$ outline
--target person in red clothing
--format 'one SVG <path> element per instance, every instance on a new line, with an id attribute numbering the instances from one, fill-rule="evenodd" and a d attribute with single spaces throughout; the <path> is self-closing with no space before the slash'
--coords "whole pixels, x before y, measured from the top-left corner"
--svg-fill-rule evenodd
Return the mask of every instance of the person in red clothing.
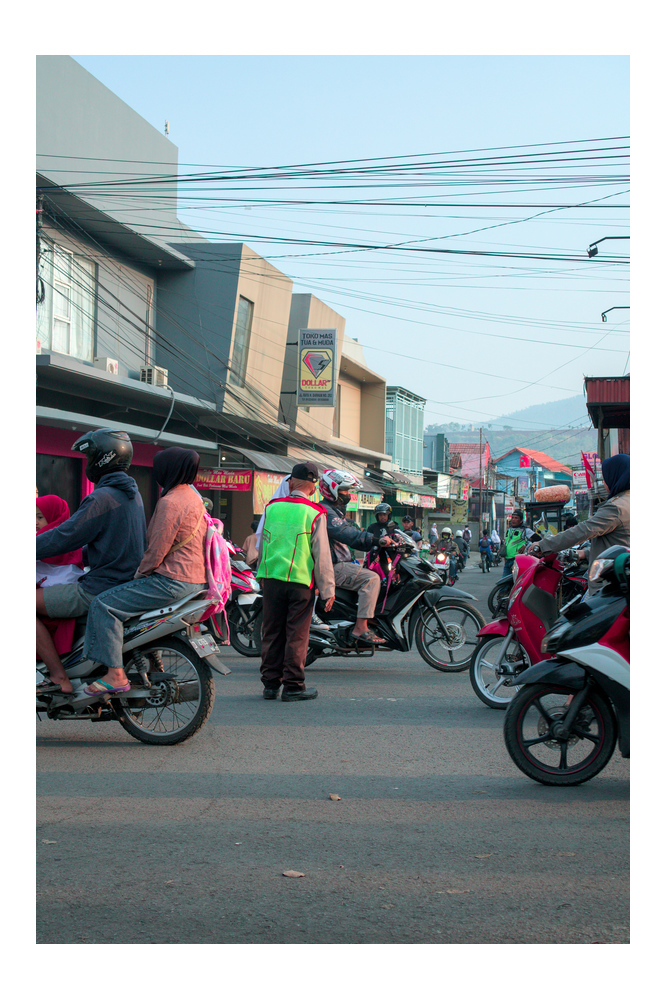
<path id="1" fill-rule="evenodd" d="M 58 686 L 64 694 L 72 691 L 71 682 L 58 658 L 71 650 L 75 626 L 75 618 L 63 618 L 53 619 L 36 617 L 37 643 L 43 649 L 48 645 L 53 647 L 53 664 L 50 670 L 50 678 L 37 685 L 38 692 Z M 78 548 L 70 552 L 36 560 L 36 587 L 43 588 L 55 585 L 76 582 L 84 572 L 82 548 Z M 36 498 L 36 534 L 40 535 L 64 523 L 70 516 L 69 506 L 65 500 L 53 493 Z"/>
<path id="2" fill-rule="evenodd" d="M 84 656 L 107 667 L 107 673 L 84 689 L 89 696 L 126 691 L 130 688 L 122 663 L 123 625 L 129 618 L 170 604 L 206 588 L 205 542 L 207 526 L 202 498 L 193 485 L 201 459 L 196 452 L 174 446 L 158 453 L 153 462 L 154 475 L 162 491 L 147 530 L 147 548 L 133 580 L 105 591 L 93 600 L 89 608 L 84 649 Z"/>

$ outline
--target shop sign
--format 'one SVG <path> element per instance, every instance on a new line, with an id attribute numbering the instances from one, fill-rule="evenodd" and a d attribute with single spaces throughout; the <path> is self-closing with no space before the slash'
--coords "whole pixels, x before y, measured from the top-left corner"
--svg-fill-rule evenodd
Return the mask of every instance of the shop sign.
<path id="1" fill-rule="evenodd" d="M 285 477 L 284 473 L 257 471 L 254 474 L 253 493 L 253 510 L 255 514 L 263 514 L 267 503 L 269 502 L 281 483 Z"/>
<path id="2" fill-rule="evenodd" d="M 513 501 L 506 501 L 504 505 L 504 513 L 505 517 L 510 517 L 514 511 L 515 507 Z"/>
<path id="3" fill-rule="evenodd" d="M 573 485 L 576 491 L 586 490 L 588 484 L 587 481 L 587 475 L 586 470 L 577 470 L 573 471 Z"/>
<path id="4" fill-rule="evenodd" d="M 438 474 L 437 477 L 436 494 L 438 498 L 449 498 L 451 494 L 451 476 L 444 474 Z"/>
<path id="5" fill-rule="evenodd" d="M 452 510 L 451 515 L 451 523 L 466 524 L 469 518 L 468 500 L 451 500 L 451 506 Z"/>
<path id="6" fill-rule="evenodd" d="M 410 493 L 398 490 L 396 493 L 396 499 L 397 503 L 409 506 L 426 508 L 427 509 L 436 509 L 436 498 L 431 496 L 426 496 L 415 493 Z"/>
<path id="7" fill-rule="evenodd" d="M 425 509 L 436 509 L 436 497 L 428 496 L 424 495 L 420 497 L 421 503 L 420 505 Z"/>
<path id="8" fill-rule="evenodd" d="M 374 509 L 377 504 L 382 501 L 379 494 L 369 493 L 363 493 L 361 492 L 357 494 L 358 498 L 358 506 L 360 510 Z"/>
<path id="9" fill-rule="evenodd" d="M 468 480 L 462 480 L 461 485 L 461 489 L 459 499 L 468 503 L 469 489 L 469 485 L 470 485 Z"/>
<path id="10" fill-rule="evenodd" d="M 336 403 L 336 353 L 337 329 L 300 329 L 298 335 L 298 360 L 297 405 L 301 407 L 310 406 L 319 406 L 334 407 Z"/>
<path id="11" fill-rule="evenodd" d="M 359 507 L 358 506 L 358 494 L 351 491 L 351 497 L 350 501 L 346 506 L 346 511 L 357 511 Z"/>
<path id="12" fill-rule="evenodd" d="M 253 470 L 233 471 L 218 469 L 205 469 L 198 472 L 194 483 L 195 487 L 211 490 L 251 491 Z"/>

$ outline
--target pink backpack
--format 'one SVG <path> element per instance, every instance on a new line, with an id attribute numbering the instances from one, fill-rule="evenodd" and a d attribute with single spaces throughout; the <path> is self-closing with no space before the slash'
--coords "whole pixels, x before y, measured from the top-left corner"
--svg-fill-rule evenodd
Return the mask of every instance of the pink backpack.
<path id="1" fill-rule="evenodd" d="M 216 614 L 223 613 L 227 625 L 225 606 L 231 595 L 231 568 L 228 542 L 223 538 L 223 524 L 220 520 L 212 518 L 205 510 L 205 519 L 207 526 L 204 550 L 207 581 L 208 586 L 207 599 L 215 601 L 206 610 L 200 620 L 204 621 Z"/>

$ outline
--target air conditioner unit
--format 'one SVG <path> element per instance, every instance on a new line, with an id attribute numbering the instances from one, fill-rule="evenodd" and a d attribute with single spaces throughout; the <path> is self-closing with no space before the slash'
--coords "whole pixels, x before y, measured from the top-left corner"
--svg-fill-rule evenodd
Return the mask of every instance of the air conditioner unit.
<path id="1" fill-rule="evenodd" d="M 150 385 L 154 385 L 158 387 L 168 387 L 168 370 L 164 368 L 156 366 L 142 366 L 140 369 L 140 380 L 145 383 Z"/>
<path id="2" fill-rule="evenodd" d="M 94 357 L 94 366 L 99 369 L 118 376 L 118 368 L 119 362 L 115 359 L 107 357 Z"/>

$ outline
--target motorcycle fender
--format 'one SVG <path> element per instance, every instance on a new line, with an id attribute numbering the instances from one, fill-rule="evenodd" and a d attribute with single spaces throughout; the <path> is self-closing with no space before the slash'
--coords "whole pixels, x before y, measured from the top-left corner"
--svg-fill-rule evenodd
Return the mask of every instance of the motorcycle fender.
<path id="1" fill-rule="evenodd" d="M 478 598 L 473 595 L 453 586 L 443 586 L 425 591 L 424 596 L 425 601 L 431 605 L 437 603 L 440 599 L 444 597 L 448 599 L 456 598 L 478 601 Z"/>
<path id="2" fill-rule="evenodd" d="M 237 598 L 237 603 L 244 605 L 250 605 L 259 599 L 259 594 L 255 593 L 241 593 Z"/>
<path id="3" fill-rule="evenodd" d="M 516 682 L 524 685 L 528 684 L 553 683 L 573 689 L 581 689 L 586 683 L 586 672 L 579 666 L 573 662 L 557 659 L 551 659 L 539 662 L 529 667 L 518 676 Z"/>
<path id="4" fill-rule="evenodd" d="M 204 657 L 211 669 L 222 675 L 227 675 L 231 673 L 231 669 L 223 664 L 222 660 L 215 654 L 211 654 L 205 657 Z"/>
<path id="5" fill-rule="evenodd" d="M 505 637 L 508 633 L 510 629 L 510 625 L 507 618 L 498 618 L 487 624 L 478 631 L 477 637 L 484 637 L 492 635 Z"/>

